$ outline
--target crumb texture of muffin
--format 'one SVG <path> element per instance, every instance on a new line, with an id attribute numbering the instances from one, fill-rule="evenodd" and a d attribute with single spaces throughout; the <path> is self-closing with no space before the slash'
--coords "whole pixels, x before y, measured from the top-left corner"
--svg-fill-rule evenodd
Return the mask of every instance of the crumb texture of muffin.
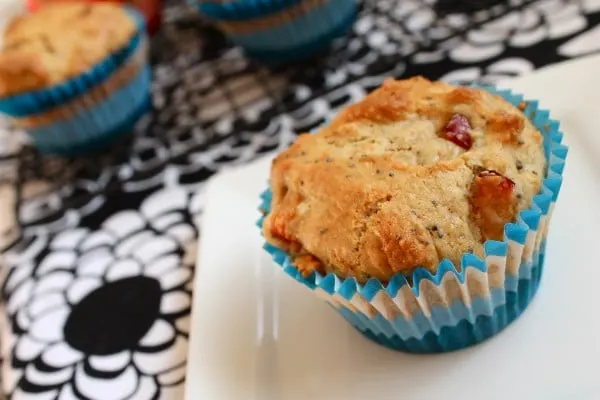
<path id="1" fill-rule="evenodd" d="M 137 29 L 134 19 L 119 5 L 108 3 L 58 2 L 43 7 L 38 11 L 17 17 L 9 25 L 4 34 L 4 46 L 0 52 L 0 96 L 8 96 L 49 87 L 79 75 L 85 72 L 108 56 L 122 48 L 130 41 Z"/>
<path id="2" fill-rule="evenodd" d="M 542 135 L 521 111 L 500 97 L 481 89 L 460 87 L 415 77 L 407 80 L 387 80 L 381 87 L 359 102 L 344 109 L 331 123 L 314 134 L 302 134 L 293 145 L 273 160 L 270 182 L 273 195 L 270 213 L 265 220 L 263 228 L 267 241 L 288 252 L 301 272 L 306 276 L 316 270 L 322 273 L 332 272 L 341 278 L 353 277 L 362 283 L 372 277 L 386 282 L 396 273 L 410 274 L 418 266 L 435 273 L 440 261 L 447 258 L 459 269 L 462 255 L 470 252 L 483 256 L 483 242 L 489 239 L 502 240 L 504 224 L 517 220 L 519 211 L 530 207 L 533 197 L 540 192 L 546 166 Z"/>

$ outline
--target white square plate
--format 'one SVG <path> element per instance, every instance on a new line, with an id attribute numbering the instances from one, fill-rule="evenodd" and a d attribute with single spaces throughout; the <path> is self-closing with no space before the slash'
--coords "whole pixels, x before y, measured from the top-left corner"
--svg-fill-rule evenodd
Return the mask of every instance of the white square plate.
<path id="1" fill-rule="evenodd" d="M 259 195 L 265 188 L 271 159 L 264 159 L 250 166 L 224 173 L 213 180 L 208 187 L 194 295 L 186 393 L 189 400 L 204 399 L 300 399 L 474 399 L 600 399 L 600 271 L 594 253 L 600 246 L 596 228 L 600 225 L 600 66 L 599 56 L 548 68 L 535 74 L 500 85 L 538 99 L 561 124 L 570 152 L 565 171 L 565 180 L 552 223 L 542 284 L 536 298 L 524 315 L 505 331 L 481 345 L 449 354 L 426 356 L 407 355 L 383 348 L 365 339 L 323 302 L 272 264 L 260 246 L 263 242 L 257 227 Z"/>

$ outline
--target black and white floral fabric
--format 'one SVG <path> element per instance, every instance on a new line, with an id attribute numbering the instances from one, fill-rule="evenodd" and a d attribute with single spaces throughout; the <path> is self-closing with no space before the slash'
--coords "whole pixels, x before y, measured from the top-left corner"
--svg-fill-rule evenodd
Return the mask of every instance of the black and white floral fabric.
<path id="1" fill-rule="evenodd" d="M 7 254 L 7 262 L 14 266 L 4 285 L 6 300 L 4 312 L 12 324 L 12 333 L 8 333 L 1 339 L 12 338 L 4 345 L 7 352 L 2 375 L 4 390 L 18 398 L 27 398 L 26 394 L 38 393 L 37 398 L 79 399 L 85 398 L 120 399 L 181 398 L 184 380 L 195 251 L 196 230 L 189 219 L 189 203 L 192 195 L 180 187 L 165 187 L 148 196 L 137 210 L 124 210 L 108 216 L 95 231 L 85 227 L 69 228 L 56 235 L 35 235 L 20 252 Z"/>
<path id="2" fill-rule="evenodd" d="M 140 125 L 133 139 L 100 160 L 78 160 L 76 172 L 55 190 L 35 197 L 24 197 L 18 207 L 20 237 L 3 253 L 1 275 L 3 302 L 0 317 L 1 377 L 2 391 L 12 399 L 181 399 L 183 395 L 194 267 L 199 233 L 195 223 L 201 218 L 204 182 L 221 169 L 250 162 L 259 155 L 285 147 L 299 133 L 315 128 L 341 107 L 362 97 L 388 76 L 402 77 L 416 74 L 455 82 L 488 81 L 525 74 L 543 66 L 600 51 L 600 0 L 489 1 L 469 9 L 470 15 L 447 12 L 453 2 L 411 0 L 367 1 L 351 36 L 334 44 L 330 54 L 300 65 L 267 69 L 245 59 L 238 49 L 229 47 L 221 35 L 203 24 L 182 5 L 169 6 L 162 35 L 154 40 L 154 111 Z"/>

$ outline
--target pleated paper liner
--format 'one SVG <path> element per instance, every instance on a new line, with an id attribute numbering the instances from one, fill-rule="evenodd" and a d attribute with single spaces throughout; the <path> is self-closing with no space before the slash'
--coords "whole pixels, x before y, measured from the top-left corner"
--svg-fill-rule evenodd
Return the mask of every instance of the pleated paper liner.
<path id="1" fill-rule="evenodd" d="M 487 241 L 484 245 L 484 259 L 469 253 L 463 254 L 460 271 L 448 260 L 442 260 L 435 275 L 422 268 L 415 269 L 410 283 L 403 274 L 395 274 L 387 284 L 372 278 L 365 284 L 360 284 L 353 278 L 341 279 L 333 274 L 322 275 L 316 272 L 308 277 L 303 277 L 285 252 L 267 243 L 264 247 L 276 263 L 289 275 L 304 285 L 328 303 L 351 324 L 369 339 L 395 350 L 414 353 L 434 353 L 452 351 L 479 343 L 503 330 L 525 310 L 537 291 L 543 268 L 549 221 L 562 184 L 562 175 L 568 148 L 561 143 L 563 135 L 559 130 L 559 122 L 549 119 L 549 112 L 539 108 L 538 101 L 527 101 L 526 114 L 543 135 L 547 167 L 541 191 L 534 197 L 531 208 L 521 211 L 517 222 L 505 224 L 504 241 Z M 480 87 L 500 96 L 516 106 L 522 103 L 524 97 L 505 90 L 498 90 L 491 86 Z M 262 195 L 261 212 L 270 213 L 271 192 L 267 189 Z M 257 222 L 262 229 L 264 217 Z"/>
<path id="2" fill-rule="evenodd" d="M 148 43 L 142 16 L 132 8 L 126 6 L 126 11 L 136 20 L 137 32 L 124 47 L 87 71 L 74 78 L 52 87 L 20 94 L 0 99 L 0 112 L 8 116 L 15 125 L 26 130 L 30 135 L 35 146 L 42 152 L 69 155 L 82 153 L 104 147 L 123 134 L 129 133 L 136 122 L 150 108 L 150 68 L 148 64 Z"/>
<path id="3" fill-rule="evenodd" d="M 228 35 L 233 42 L 243 48 L 248 56 L 272 64 L 293 61 L 308 57 L 324 49 L 335 39 L 345 34 L 351 27 L 355 21 L 357 13 L 357 0 L 281 0 L 261 1 L 241 0 L 216 3 L 211 1 L 191 0 L 200 12 L 215 22 L 218 27 Z"/>
<path id="4" fill-rule="evenodd" d="M 151 109 L 151 102 L 149 88 L 151 77 L 151 71 L 149 65 L 142 65 L 129 83 L 111 93 L 100 101 L 89 106 L 79 102 L 66 111 L 70 117 L 30 129 L 29 133 L 35 146 L 42 152 L 64 155 L 75 155 L 105 148 L 123 135 L 129 134 L 138 120 Z"/>

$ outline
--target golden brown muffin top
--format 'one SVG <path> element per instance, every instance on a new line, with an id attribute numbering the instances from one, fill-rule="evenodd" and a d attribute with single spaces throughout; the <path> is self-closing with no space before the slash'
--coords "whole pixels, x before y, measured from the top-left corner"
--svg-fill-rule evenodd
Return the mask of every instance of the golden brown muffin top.
<path id="1" fill-rule="evenodd" d="M 292 254 L 296 265 L 305 276 L 316 270 L 322 273 L 334 272 L 341 278 L 353 276 L 363 283 L 371 276 L 386 282 L 396 273 L 410 274 L 419 265 L 434 273 L 440 261 L 447 257 L 459 268 L 462 254 L 468 251 L 483 256 L 483 242 L 488 239 L 503 240 L 503 225 L 517 219 L 519 211 L 530 207 L 533 197 L 540 191 L 546 164 L 541 134 L 521 111 L 500 97 L 479 89 L 460 87 L 417 77 L 400 81 L 388 80 L 378 89 L 361 101 L 344 109 L 331 123 L 314 134 L 302 134 L 294 144 L 273 161 L 270 180 L 273 196 L 271 212 L 265 220 L 263 230 L 268 241 Z"/>
<path id="2" fill-rule="evenodd" d="M 108 55 L 117 51 L 129 41 L 136 31 L 136 23 L 120 5 L 108 3 L 60 2 L 46 5 L 36 12 L 22 15 L 14 19 L 9 25 L 4 34 L 4 45 L 0 52 L 0 97 L 49 87 L 74 77 L 89 69 Z"/>

